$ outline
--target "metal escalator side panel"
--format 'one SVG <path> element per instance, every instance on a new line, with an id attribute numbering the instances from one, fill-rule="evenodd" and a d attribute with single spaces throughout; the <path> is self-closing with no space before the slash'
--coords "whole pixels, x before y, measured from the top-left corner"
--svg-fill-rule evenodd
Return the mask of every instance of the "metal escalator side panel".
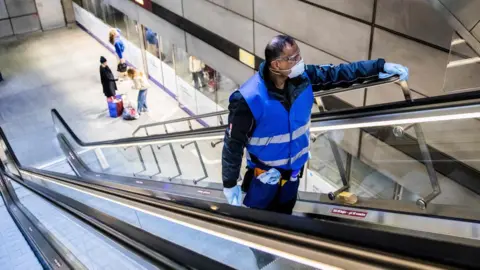
<path id="1" fill-rule="evenodd" d="M 318 220 L 294 216 L 287 216 L 274 213 L 222 204 L 213 204 L 192 199 L 188 203 L 185 199 L 179 198 L 172 202 L 161 201 L 154 198 L 129 194 L 129 192 L 121 191 L 104 187 L 95 187 L 69 176 L 52 178 L 52 181 L 74 186 L 79 185 L 88 190 L 93 188 L 95 192 L 106 193 L 125 198 L 131 198 L 139 202 L 154 206 L 159 209 L 173 210 L 177 213 L 184 213 L 193 217 L 198 216 L 201 220 L 213 222 L 226 228 L 244 228 L 250 231 L 254 230 L 263 235 L 275 235 L 274 239 L 282 239 L 286 243 L 296 243 L 302 238 L 298 238 L 297 233 L 308 235 L 310 240 L 314 241 L 315 237 L 348 243 L 364 245 L 368 247 L 381 246 L 383 251 L 394 250 L 403 254 L 412 254 L 416 257 L 431 260 L 438 255 L 446 262 L 458 264 L 472 263 L 472 259 L 466 258 L 473 255 L 472 250 L 478 250 L 479 242 L 469 239 L 464 239 L 448 236 L 372 224 L 368 224 L 323 216 Z M 49 177 L 46 175 L 38 172 L 28 171 L 34 175 Z M 451 251 L 459 248 L 466 249 L 458 254 Z M 431 248 L 431 252 L 424 253 L 426 247 Z M 398 241 L 407 241 L 398 246 Z M 292 236 L 288 232 L 295 232 Z M 376 239 L 374 243 L 370 239 Z M 402 240 L 396 239 L 399 236 Z M 182 202 L 186 203 L 182 207 Z M 459 258 L 460 255 L 465 257 Z"/>
<path id="2" fill-rule="evenodd" d="M 151 261 L 155 265 L 161 268 L 172 269 L 187 269 L 191 268 L 198 269 L 232 269 L 222 264 L 203 256 L 197 254 L 175 244 L 159 238 L 141 229 L 135 227 L 122 220 L 109 215 L 73 199 L 32 181 L 28 180 L 21 184 L 23 185 L 48 201 L 72 214 L 76 217 L 113 239 L 130 249 L 134 250 Z"/>
<path id="3" fill-rule="evenodd" d="M 4 179 L 3 172 L 0 172 L 0 191 L 6 207 L 8 211 L 42 266 L 46 269 L 72 269 L 71 264 L 73 258 L 66 259 L 64 254 L 59 253 L 52 243 L 52 239 L 50 235 L 46 235 L 38 227 L 39 224 L 31 220 L 25 209 L 19 205 L 18 198 L 15 193 L 10 192 L 11 186 L 8 181 Z M 76 269 L 82 269 L 81 267 Z"/>

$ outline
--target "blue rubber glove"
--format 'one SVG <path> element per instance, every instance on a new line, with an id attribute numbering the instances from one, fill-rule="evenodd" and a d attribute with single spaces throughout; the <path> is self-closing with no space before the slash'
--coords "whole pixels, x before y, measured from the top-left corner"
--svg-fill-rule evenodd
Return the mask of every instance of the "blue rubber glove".
<path id="1" fill-rule="evenodd" d="M 408 68 L 399 64 L 393 63 L 385 63 L 384 66 L 384 72 L 380 72 L 379 74 L 379 78 L 381 79 L 385 79 L 390 77 L 394 75 L 399 75 L 401 81 L 405 81 L 408 80 L 409 76 L 409 72 Z"/>
<path id="2" fill-rule="evenodd" d="M 281 177 L 281 173 L 276 169 L 275 168 L 271 168 L 270 170 L 263 173 L 258 176 L 257 177 L 258 180 L 265 184 L 274 185 L 278 184 L 278 181 L 279 183 Z"/>
<path id="3" fill-rule="evenodd" d="M 237 185 L 231 188 L 224 188 L 223 191 L 224 194 L 227 199 L 229 204 L 236 206 L 241 206 L 241 202 L 242 196 L 240 186 Z"/>

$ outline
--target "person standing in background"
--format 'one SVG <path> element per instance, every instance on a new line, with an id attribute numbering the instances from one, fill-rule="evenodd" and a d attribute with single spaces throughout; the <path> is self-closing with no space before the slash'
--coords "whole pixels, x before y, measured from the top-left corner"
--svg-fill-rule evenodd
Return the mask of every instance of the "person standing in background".
<path id="1" fill-rule="evenodd" d="M 128 77 L 133 80 L 133 84 L 132 89 L 140 91 L 138 93 L 138 101 L 137 110 L 140 116 L 142 112 L 148 112 L 147 102 L 146 101 L 147 95 L 147 91 L 150 86 L 147 79 L 146 78 L 142 72 L 137 70 L 134 68 L 129 68 L 127 71 Z"/>
<path id="2" fill-rule="evenodd" d="M 109 33 L 109 42 L 114 46 L 117 57 L 118 63 L 117 70 L 120 74 L 121 78 L 126 76 L 127 66 L 124 57 L 125 46 L 121 38 L 121 31 L 118 29 L 112 29 Z"/>
<path id="3" fill-rule="evenodd" d="M 108 98 L 113 97 L 115 97 L 117 88 L 116 81 L 118 80 L 114 78 L 114 76 L 107 63 L 107 59 L 101 55 L 100 60 L 101 65 L 100 68 L 100 77 L 103 89 L 103 91 L 104 95 Z"/>
<path id="4" fill-rule="evenodd" d="M 189 70 L 192 74 L 194 82 L 195 88 L 198 89 L 202 88 L 206 86 L 205 84 L 203 72 L 205 65 L 203 62 L 194 56 L 190 56 L 189 59 Z"/>
<path id="5" fill-rule="evenodd" d="M 147 27 L 145 27 L 145 35 L 147 43 L 147 50 L 152 53 L 157 57 L 160 58 L 158 47 L 158 38 L 157 34 Z"/>

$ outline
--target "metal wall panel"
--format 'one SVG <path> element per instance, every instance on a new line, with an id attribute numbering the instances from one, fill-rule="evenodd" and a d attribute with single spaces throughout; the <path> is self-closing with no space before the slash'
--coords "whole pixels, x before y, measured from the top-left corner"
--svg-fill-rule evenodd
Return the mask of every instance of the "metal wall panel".
<path id="1" fill-rule="evenodd" d="M 253 22 L 246 18 L 225 9 L 205 0 L 184 0 L 184 17 L 189 20 L 217 34 L 247 50 L 253 53 Z"/>
<path id="2" fill-rule="evenodd" d="M 309 2 L 335 10 L 358 18 L 367 21 L 371 22 L 373 13 L 374 0 L 354 0 L 356 1 L 348 0 L 306 0 Z"/>
<path id="3" fill-rule="evenodd" d="M 376 20 L 377 24 L 393 30 L 443 47 L 449 49 L 453 31 L 444 18 L 431 7 L 428 1 L 420 0 L 410 0 L 406 1 L 402 0 L 378 0 Z"/>
<path id="4" fill-rule="evenodd" d="M 110 5 L 114 7 L 126 15 L 131 19 L 134 20 L 138 20 L 138 15 L 137 8 L 139 8 L 139 6 L 134 3 L 130 1 L 120 0 L 108 0 Z"/>
<path id="5" fill-rule="evenodd" d="M 480 40 L 480 23 L 478 24 L 477 24 L 475 28 L 472 30 L 472 34 L 479 40 Z"/>
<path id="6" fill-rule="evenodd" d="M 470 30 L 479 22 L 480 18 L 480 1 L 476 0 L 440 0 L 455 16 L 456 18 L 460 20 L 465 27 Z"/>
<path id="7" fill-rule="evenodd" d="M 162 19 L 150 12 L 138 6 L 139 22 L 147 27 L 151 28 L 155 32 L 164 39 L 173 44 L 178 48 L 183 49 L 181 50 L 186 50 L 185 37 L 185 32 L 177 27 Z"/>
<path id="8" fill-rule="evenodd" d="M 304 43 L 300 41 L 297 41 L 297 45 L 298 45 L 301 51 L 302 56 L 306 64 L 332 64 L 336 65 L 344 62 L 344 61 L 331 55 L 321 51 Z M 256 53 L 259 57 L 264 58 L 264 51 L 265 47 L 271 38 L 281 33 L 257 23 L 255 23 L 255 49 Z M 352 91 L 348 93 L 334 95 L 355 106 L 362 106 L 363 102 L 364 90 L 360 89 L 361 90 Z"/>
<path id="9" fill-rule="evenodd" d="M 321 51 L 300 41 L 296 41 L 301 51 L 302 56 L 306 64 L 338 64 L 344 62 L 340 59 L 331 55 Z M 264 58 L 264 50 L 266 46 L 274 36 L 278 35 L 282 33 L 276 31 L 261 24 L 255 23 L 255 51 L 257 56 Z"/>
<path id="10" fill-rule="evenodd" d="M 182 5 L 183 0 L 152 0 L 152 2 L 154 2 L 177 14 L 178 15 L 183 16 L 183 10 Z"/>
<path id="11" fill-rule="evenodd" d="M 208 65 L 212 67 L 216 70 L 224 74 L 238 84 L 243 84 L 247 80 L 254 74 L 254 70 L 209 45 L 197 38 L 187 33 L 186 32 L 187 45 L 188 49 L 188 53 L 197 57 L 201 59 Z"/>
<path id="12" fill-rule="evenodd" d="M 446 67 L 448 60 L 448 53 L 443 52 L 419 43 L 393 34 L 376 28 L 374 37 L 372 55 L 373 58 L 384 58 L 389 62 L 399 63 L 405 65 L 409 68 L 410 74 L 409 86 L 414 89 L 419 91 L 425 95 L 432 96 L 443 94 L 443 86 Z"/>
<path id="13" fill-rule="evenodd" d="M 242 15 L 249 18 L 249 19 L 253 19 L 253 0 L 240 0 L 242 1 L 234 0 L 207 0 L 209 1 L 217 4 Z"/>
<path id="14" fill-rule="evenodd" d="M 41 28 L 39 20 L 38 15 L 34 14 L 33 15 L 25 16 L 14 18 L 11 19 L 11 21 L 13 28 L 15 34 L 23 34 L 27 33 L 41 30 Z"/>
<path id="15" fill-rule="evenodd" d="M 410 71 L 410 77 L 409 86 L 428 96 L 434 96 L 443 94 L 443 89 L 444 77 L 448 60 L 448 53 L 446 53 L 410 40 L 377 29 L 375 33 L 373 51 L 372 53 L 374 57 L 385 57 L 387 61 L 400 63 L 406 65 Z"/>
<path id="16" fill-rule="evenodd" d="M 62 5 L 59 0 L 37 0 L 37 8 L 43 30 L 47 30 L 52 29 L 63 27 L 65 26 L 65 19 L 63 11 Z"/>
<path id="17" fill-rule="evenodd" d="M 9 16 L 6 8 L 5 1 L 6 0 L 0 0 L 0 19 L 8 18 Z"/>
<path id="18" fill-rule="evenodd" d="M 13 30 L 11 25 L 10 20 L 4 20 L 0 21 L 0 38 L 8 36 L 13 35 Z"/>
<path id="19" fill-rule="evenodd" d="M 36 11 L 35 1 L 33 0 L 5 0 L 10 17 L 22 16 L 23 15 L 35 13 Z"/>
<path id="20" fill-rule="evenodd" d="M 323 50 L 338 57 L 349 61 L 353 61 L 367 58 L 370 32 L 370 26 L 366 24 L 338 15 L 299 1 L 289 0 L 262 0 L 260 1 L 254 1 L 255 9 L 254 13 L 256 21 L 278 31 L 284 32 L 310 45 Z"/>

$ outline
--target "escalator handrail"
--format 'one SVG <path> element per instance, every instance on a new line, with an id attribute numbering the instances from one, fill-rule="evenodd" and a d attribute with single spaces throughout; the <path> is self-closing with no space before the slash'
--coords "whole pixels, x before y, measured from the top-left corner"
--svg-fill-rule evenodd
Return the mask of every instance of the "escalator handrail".
<path id="1" fill-rule="evenodd" d="M 385 79 L 381 79 L 372 81 L 368 81 L 364 83 L 355 84 L 349 87 L 345 88 L 340 88 L 340 87 L 324 91 L 314 92 L 314 97 L 323 97 L 350 91 L 360 89 L 390 84 L 399 82 L 399 78 L 398 74 L 393 76 Z M 135 136 L 141 129 L 175 123 L 201 119 L 211 117 L 224 115 L 230 112 L 227 110 L 221 110 L 223 111 L 214 112 L 192 116 L 153 123 L 141 125 L 136 128 L 132 133 L 132 136 Z"/>
<path id="2" fill-rule="evenodd" d="M 474 91 L 470 92 L 457 93 L 433 97 L 418 99 L 413 102 L 396 102 L 338 111 L 330 111 L 311 114 L 312 130 L 317 126 L 323 126 L 322 130 L 336 130 L 340 126 L 348 122 L 357 121 L 363 122 L 363 127 L 368 127 L 368 119 L 374 119 L 379 122 L 384 121 L 398 120 L 399 117 L 407 118 L 415 114 L 419 119 L 421 113 L 428 112 L 448 114 L 449 110 L 454 111 L 459 108 L 471 106 L 478 106 L 480 103 L 480 91 Z M 117 147 L 136 146 L 154 144 L 161 144 L 175 142 L 184 142 L 196 140 L 215 140 L 223 138 L 227 125 L 203 128 L 192 130 L 174 132 L 166 134 L 159 134 L 100 141 L 86 142 L 80 139 L 56 109 L 51 110 L 53 120 L 56 125 L 56 118 L 65 129 L 68 134 L 79 146 L 87 148 L 102 147 Z"/>

